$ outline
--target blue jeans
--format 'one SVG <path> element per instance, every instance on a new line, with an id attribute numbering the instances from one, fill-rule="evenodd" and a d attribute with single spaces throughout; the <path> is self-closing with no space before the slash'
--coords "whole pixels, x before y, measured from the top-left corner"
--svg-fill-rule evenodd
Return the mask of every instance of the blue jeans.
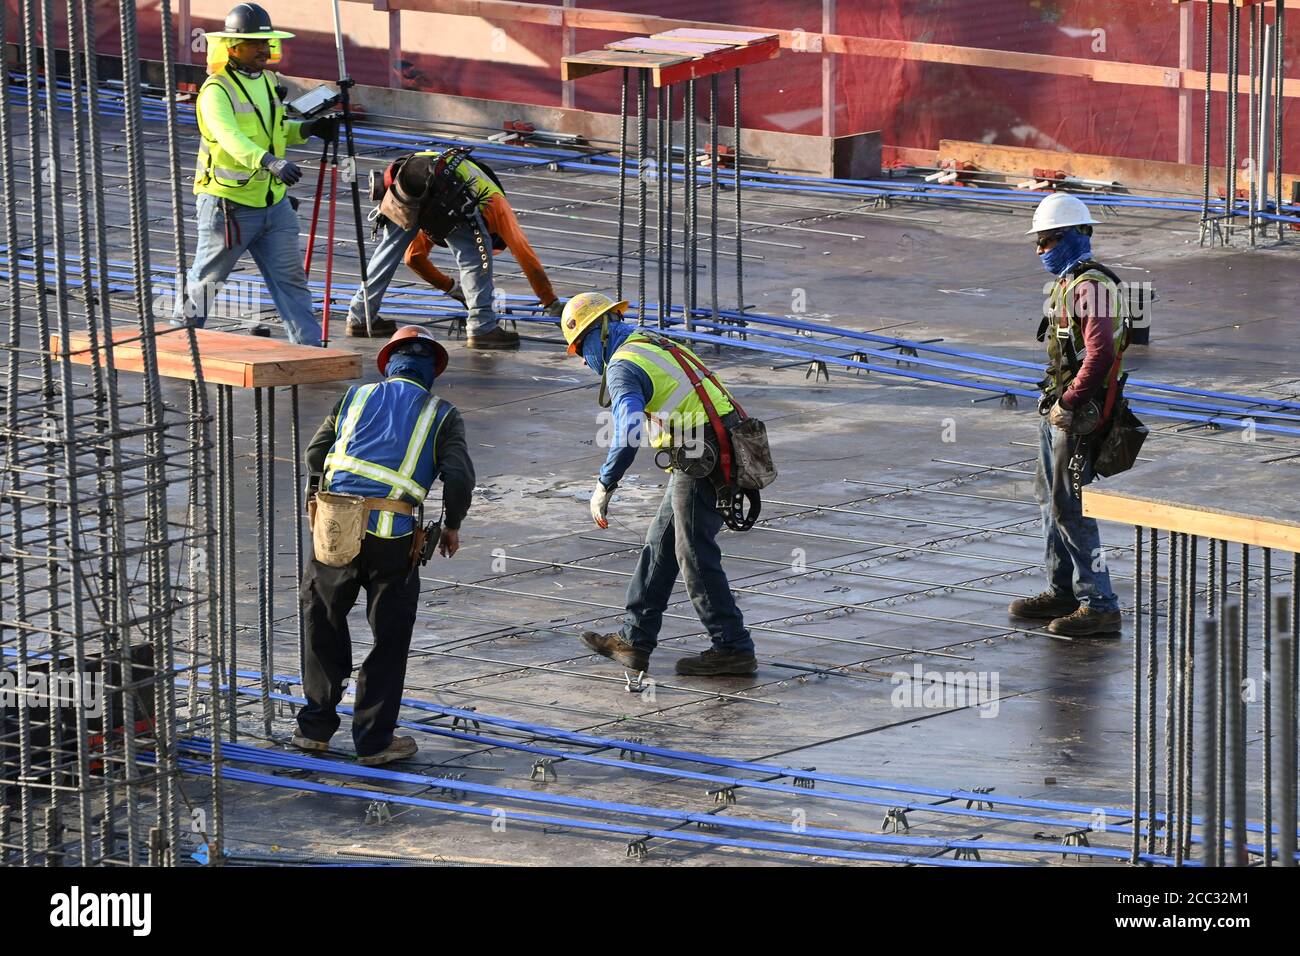
<path id="1" fill-rule="evenodd" d="M 176 322 L 191 317 L 197 327 L 202 327 L 218 292 L 246 250 L 251 254 L 264 279 L 273 302 L 284 322 L 289 339 L 294 343 L 320 347 L 321 327 L 315 315 L 311 292 L 308 287 L 298 240 L 299 220 L 287 198 L 269 207 L 250 207 L 231 202 L 227 204 L 233 211 L 231 247 L 226 248 L 226 215 L 219 197 L 204 193 L 197 196 L 196 203 L 198 241 L 194 261 L 188 273 L 188 295 L 182 311 L 176 313 Z"/>
<path id="2" fill-rule="evenodd" d="M 680 569 L 690 599 L 716 650 L 731 652 L 752 652 L 755 647 L 732 595 L 716 537 L 725 522 L 715 506 L 715 492 L 709 479 L 691 479 L 675 471 L 671 477 L 660 506 L 648 530 L 645 543 L 627 591 L 622 638 L 628 643 L 649 653 L 655 648 L 663 617 Z"/>
<path id="3" fill-rule="evenodd" d="M 476 336 L 488 333 L 497 328 L 498 320 L 493 307 L 493 277 L 492 250 L 490 236 L 481 216 L 475 213 L 476 225 L 465 223 L 458 226 L 445 238 L 459 269 L 460 283 L 466 298 L 468 313 L 468 334 Z M 403 230 L 386 221 L 380 228 L 380 241 L 368 262 L 366 290 L 372 319 L 377 318 L 382 300 L 393 277 L 418 229 Z M 355 326 L 365 326 L 365 306 L 360 285 L 349 306 L 348 324 Z"/>
<path id="4" fill-rule="evenodd" d="M 1068 465 L 1075 438 L 1052 426 L 1045 417 L 1041 422 L 1038 469 L 1035 481 L 1035 494 L 1042 511 L 1042 525 L 1045 542 L 1045 567 L 1052 591 L 1061 596 L 1073 594 L 1080 603 L 1098 611 L 1119 610 L 1118 600 L 1112 589 L 1096 520 L 1083 516 L 1081 501 L 1073 495 Z M 1090 464 L 1085 464 L 1081 480 L 1087 485 L 1093 477 Z"/>

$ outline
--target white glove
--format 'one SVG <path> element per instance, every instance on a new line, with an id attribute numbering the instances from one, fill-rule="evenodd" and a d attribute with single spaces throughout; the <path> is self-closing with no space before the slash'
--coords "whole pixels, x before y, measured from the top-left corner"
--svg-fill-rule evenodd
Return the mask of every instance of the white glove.
<path id="1" fill-rule="evenodd" d="M 1052 407 L 1049 413 L 1048 420 L 1051 425 L 1069 433 L 1072 428 L 1074 423 L 1074 411 L 1063 406 L 1059 400 Z"/>
<path id="2" fill-rule="evenodd" d="M 466 297 L 463 288 L 458 279 L 453 279 L 453 285 L 445 294 L 458 301 L 462 305 L 467 305 Z"/>
<path id="3" fill-rule="evenodd" d="M 598 478 L 590 500 L 590 513 L 595 524 L 602 529 L 608 528 L 607 514 L 610 500 L 614 489 L 606 489 Z"/>

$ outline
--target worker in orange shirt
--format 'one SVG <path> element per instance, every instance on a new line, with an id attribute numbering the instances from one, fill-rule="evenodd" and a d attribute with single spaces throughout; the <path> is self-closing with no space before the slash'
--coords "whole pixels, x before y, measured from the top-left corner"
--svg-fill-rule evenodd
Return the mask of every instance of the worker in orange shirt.
<path id="1" fill-rule="evenodd" d="M 507 248 L 513 255 L 547 314 L 559 317 L 563 308 L 543 267 L 521 228 L 515 213 L 503 192 L 495 192 L 486 202 L 480 211 L 491 235 L 494 255 Z M 434 245 L 427 233 L 420 231 L 406 249 L 404 263 L 434 287 L 465 304 L 465 297 L 459 283 L 435 266 L 428 256 Z"/>

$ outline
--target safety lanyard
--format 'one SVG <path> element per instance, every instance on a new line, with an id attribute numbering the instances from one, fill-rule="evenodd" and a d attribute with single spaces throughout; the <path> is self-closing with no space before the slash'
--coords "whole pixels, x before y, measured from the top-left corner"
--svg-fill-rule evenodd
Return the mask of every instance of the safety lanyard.
<path id="1" fill-rule="evenodd" d="M 705 410 L 718 442 L 719 448 L 719 458 L 723 481 L 730 486 L 732 480 L 731 475 L 732 454 L 729 436 L 705 387 L 696 371 L 697 366 L 724 396 L 729 394 L 713 373 L 693 356 L 688 356 L 669 340 L 662 338 L 652 340 L 657 346 L 672 356 L 682 369 L 691 383 Z M 736 400 L 731 399 L 734 408 L 741 416 L 746 417 Z"/>

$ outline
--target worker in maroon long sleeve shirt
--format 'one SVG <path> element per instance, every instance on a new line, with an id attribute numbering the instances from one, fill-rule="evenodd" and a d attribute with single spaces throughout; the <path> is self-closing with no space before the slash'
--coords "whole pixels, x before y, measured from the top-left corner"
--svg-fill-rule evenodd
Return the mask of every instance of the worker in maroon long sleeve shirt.
<path id="1" fill-rule="evenodd" d="M 1018 617 L 1048 621 L 1048 632 L 1064 637 L 1118 637 L 1121 623 L 1118 601 L 1112 588 L 1096 520 L 1083 516 L 1080 489 L 1093 478 L 1088 446 L 1090 435 L 1100 435 L 1116 406 L 1123 349 L 1127 343 L 1127 320 L 1120 279 L 1109 269 L 1092 258 L 1091 243 L 1093 220 L 1084 202 L 1068 194 L 1053 194 L 1038 204 L 1030 234 L 1036 235 L 1036 248 L 1045 269 L 1055 277 L 1038 337 L 1047 345 L 1048 363 L 1042 385 L 1040 440 L 1035 492 L 1041 507 L 1048 589 L 1039 595 L 1013 601 L 1009 612 Z"/>

